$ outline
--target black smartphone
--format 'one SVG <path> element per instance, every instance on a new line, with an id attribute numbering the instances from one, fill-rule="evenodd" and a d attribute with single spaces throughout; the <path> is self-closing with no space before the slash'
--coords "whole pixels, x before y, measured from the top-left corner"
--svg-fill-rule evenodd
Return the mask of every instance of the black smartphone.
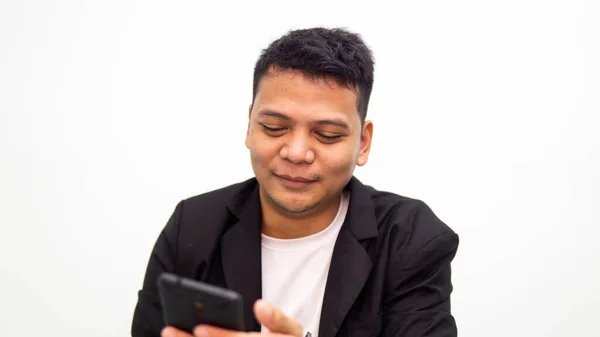
<path id="1" fill-rule="evenodd" d="M 192 334 L 194 327 L 200 324 L 206 324 L 232 330 L 244 331 L 243 310 L 243 298 L 238 292 L 168 273 L 164 273 L 159 276 L 158 283 L 159 295 L 162 307 L 164 323 Z"/>

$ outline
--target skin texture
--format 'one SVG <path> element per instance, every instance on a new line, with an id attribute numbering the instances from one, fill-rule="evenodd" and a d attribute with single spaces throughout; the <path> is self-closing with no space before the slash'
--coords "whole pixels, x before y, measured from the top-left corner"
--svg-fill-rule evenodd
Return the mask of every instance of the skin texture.
<path id="1" fill-rule="evenodd" d="M 357 164 L 361 166 L 367 163 L 374 125 L 369 121 L 361 123 L 357 109 L 357 94 L 355 90 L 339 85 L 334 79 L 312 79 L 295 70 L 276 71 L 272 69 L 267 75 L 261 79 L 254 103 L 250 108 L 246 145 L 250 152 L 253 170 L 259 183 L 263 217 L 263 234 L 282 239 L 303 237 L 319 232 L 329 225 L 338 211 L 341 191 L 350 179 Z M 290 182 L 287 178 L 311 181 L 309 183 Z"/>
<path id="2" fill-rule="evenodd" d="M 263 219 L 262 232 L 271 237 L 287 239 L 307 236 L 324 230 L 333 220 L 338 211 L 342 190 L 352 176 L 356 165 L 362 166 L 367 163 L 374 128 L 370 120 L 361 123 L 357 109 L 357 94 L 355 90 L 339 85 L 334 79 L 312 79 L 295 70 L 272 70 L 261 79 L 254 103 L 250 106 L 248 129 L 245 143 L 250 153 L 252 167 L 260 186 L 260 194 Z M 253 332 L 249 333 L 232 331 L 210 326 L 198 326 L 194 331 L 194 337 L 303 337 L 300 322 L 286 316 L 281 310 L 260 300 L 255 303 L 254 310 L 258 321 L 270 331 L 263 333 Z M 191 335 L 171 327 L 166 327 L 162 332 L 161 337 L 191 337 Z"/>

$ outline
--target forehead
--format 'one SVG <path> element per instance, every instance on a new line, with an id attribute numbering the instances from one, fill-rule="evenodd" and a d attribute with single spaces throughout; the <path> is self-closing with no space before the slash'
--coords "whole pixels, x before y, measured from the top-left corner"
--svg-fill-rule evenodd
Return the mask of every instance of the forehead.
<path id="1" fill-rule="evenodd" d="M 286 115 L 292 119 L 309 119 L 333 117 L 346 119 L 351 124 L 355 119 L 359 121 L 357 106 L 357 91 L 340 84 L 334 79 L 328 78 L 312 78 L 297 70 L 288 70 L 276 71 L 271 69 L 259 82 L 257 93 L 254 101 L 253 110 L 258 112 L 264 110 L 276 111 Z"/>

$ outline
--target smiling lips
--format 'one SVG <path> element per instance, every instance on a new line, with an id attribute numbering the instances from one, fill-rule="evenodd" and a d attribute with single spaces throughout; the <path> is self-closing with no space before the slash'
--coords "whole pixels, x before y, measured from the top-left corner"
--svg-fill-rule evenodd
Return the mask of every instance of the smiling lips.
<path id="1" fill-rule="evenodd" d="M 300 177 L 293 177 L 286 175 L 279 175 L 280 179 L 281 178 L 295 182 L 313 182 L 316 180 Z"/>
<path id="2" fill-rule="evenodd" d="M 283 185 L 288 187 L 295 188 L 303 188 L 316 181 L 315 179 L 310 179 L 302 177 L 294 177 L 286 175 L 276 175 L 281 181 Z"/>

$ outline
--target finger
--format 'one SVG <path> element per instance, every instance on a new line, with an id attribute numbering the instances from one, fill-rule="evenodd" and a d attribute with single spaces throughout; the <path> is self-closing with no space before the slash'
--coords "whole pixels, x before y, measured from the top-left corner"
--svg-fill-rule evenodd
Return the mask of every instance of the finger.
<path id="1" fill-rule="evenodd" d="M 194 328 L 194 337 L 251 337 L 246 333 L 237 331 L 229 330 L 213 326 L 207 325 L 199 325 Z"/>
<path id="2" fill-rule="evenodd" d="M 193 336 L 185 332 L 180 330 L 173 327 L 168 326 L 163 329 L 161 333 L 161 337 L 193 337 Z"/>
<path id="3" fill-rule="evenodd" d="M 213 326 L 205 325 L 199 325 L 194 329 L 194 333 L 193 337 L 291 337 L 287 334 L 274 333 L 270 332 L 265 333 L 257 332 L 244 332 L 228 330 Z"/>
<path id="4" fill-rule="evenodd" d="M 259 299 L 255 304 L 254 307 L 255 314 L 259 322 L 272 332 L 291 335 L 298 337 L 302 337 L 302 327 L 299 322 L 287 316 L 279 309 Z"/>

